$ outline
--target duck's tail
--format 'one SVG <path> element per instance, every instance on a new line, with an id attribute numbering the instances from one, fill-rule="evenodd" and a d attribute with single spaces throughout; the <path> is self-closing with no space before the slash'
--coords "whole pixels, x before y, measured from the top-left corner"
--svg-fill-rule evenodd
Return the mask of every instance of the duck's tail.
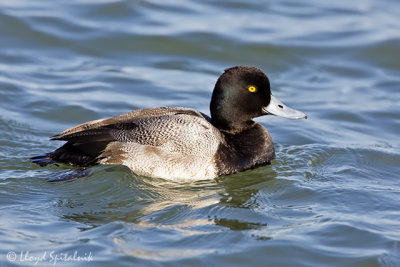
<path id="1" fill-rule="evenodd" d="M 31 162 L 40 165 L 42 167 L 47 165 L 50 164 L 55 163 L 51 156 L 51 153 L 46 153 L 46 154 L 38 156 L 32 157 L 30 158 Z"/>
<path id="2" fill-rule="evenodd" d="M 31 161 L 43 167 L 49 164 L 56 163 L 62 163 L 70 165 L 85 167 L 97 164 L 97 155 L 90 155 L 80 149 L 79 146 L 71 142 L 67 142 L 62 146 L 52 152 L 43 155 L 32 157 Z M 105 147 L 106 142 L 103 146 L 101 147 Z"/>
<path id="3" fill-rule="evenodd" d="M 81 169 L 77 169 L 69 171 L 64 171 L 57 173 L 53 176 L 52 177 L 47 179 L 48 182 L 57 182 L 64 181 L 73 180 L 90 176 L 91 175 L 93 171 L 92 169 L 80 168 Z M 41 167 L 58 162 L 53 159 L 52 160 L 53 152 L 42 155 L 33 157 L 30 158 L 33 164 L 34 163 L 40 165 Z"/>

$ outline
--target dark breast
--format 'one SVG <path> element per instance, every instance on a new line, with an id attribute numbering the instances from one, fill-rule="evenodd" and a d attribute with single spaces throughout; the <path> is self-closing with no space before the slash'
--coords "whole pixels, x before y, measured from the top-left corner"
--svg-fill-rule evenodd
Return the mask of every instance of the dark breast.
<path id="1" fill-rule="evenodd" d="M 269 164 L 275 155 L 274 148 L 271 138 L 267 130 L 261 125 L 255 122 L 252 126 L 245 130 L 235 134 L 224 133 L 224 135 L 226 142 L 220 145 L 215 156 L 215 162 L 218 172 L 218 176 L 223 175 L 227 175 Z"/>

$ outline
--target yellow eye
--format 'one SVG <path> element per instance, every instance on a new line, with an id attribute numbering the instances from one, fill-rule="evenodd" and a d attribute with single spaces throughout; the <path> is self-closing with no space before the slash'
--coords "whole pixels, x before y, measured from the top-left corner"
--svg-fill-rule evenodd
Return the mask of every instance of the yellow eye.
<path id="1" fill-rule="evenodd" d="M 249 86 L 248 89 L 248 91 L 252 93 L 256 92 L 256 87 L 253 86 Z"/>

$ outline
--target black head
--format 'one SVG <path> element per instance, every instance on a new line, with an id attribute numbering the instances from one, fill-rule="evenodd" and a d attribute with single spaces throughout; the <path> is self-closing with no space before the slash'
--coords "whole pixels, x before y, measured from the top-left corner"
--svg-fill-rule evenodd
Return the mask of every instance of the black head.
<path id="1" fill-rule="evenodd" d="M 250 123 L 253 118 L 267 114 L 262 108 L 269 105 L 271 98 L 270 83 L 268 78 L 264 72 L 257 68 L 253 67 L 238 66 L 227 69 L 219 78 L 216 83 L 212 96 L 210 107 L 212 122 L 217 128 L 228 130 L 241 129 Z"/>

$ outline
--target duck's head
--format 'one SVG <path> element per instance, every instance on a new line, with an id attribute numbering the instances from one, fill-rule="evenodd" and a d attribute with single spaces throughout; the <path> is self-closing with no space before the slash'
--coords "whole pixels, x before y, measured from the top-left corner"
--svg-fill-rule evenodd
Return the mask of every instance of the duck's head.
<path id="1" fill-rule="evenodd" d="M 296 119 L 307 118 L 303 112 L 292 109 L 288 107 L 271 95 L 270 84 L 269 80 L 265 73 L 259 69 L 254 67 L 238 66 L 227 69 L 220 77 L 216 83 L 212 96 L 210 107 L 212 122 L 216 127 L 225 130 L 230 130 L 241 129 L 252 122 L 253 118 L 269 114 L 285 117 L 285 118 Z"/>

